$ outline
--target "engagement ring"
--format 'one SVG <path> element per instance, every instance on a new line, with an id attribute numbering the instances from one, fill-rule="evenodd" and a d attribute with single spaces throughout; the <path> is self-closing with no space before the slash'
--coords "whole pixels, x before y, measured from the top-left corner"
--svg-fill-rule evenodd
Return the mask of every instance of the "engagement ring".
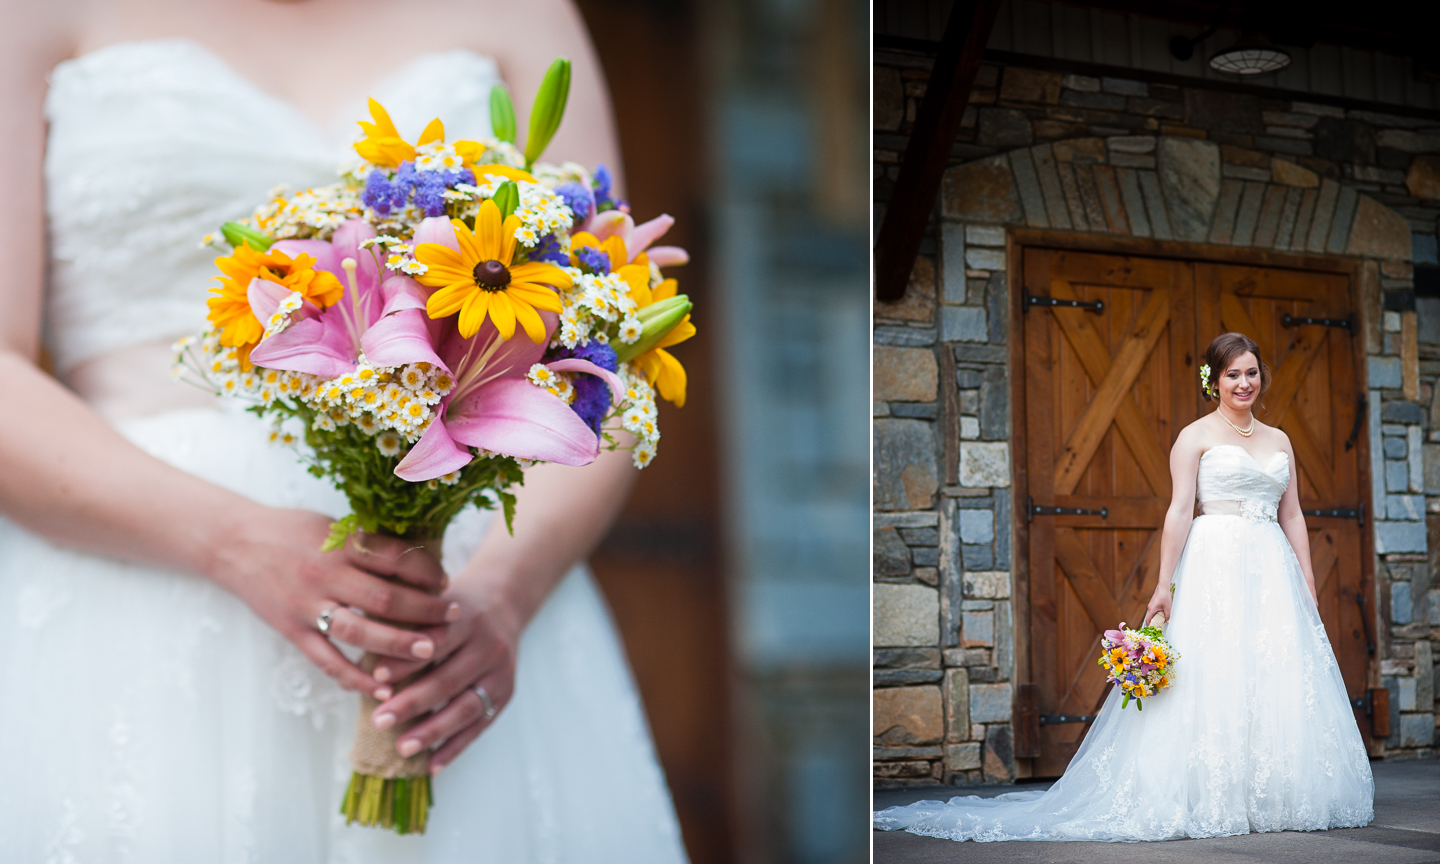
<path id="1" fill-rule="evenodd" d="M 321 612 L 316 619 L 316 626 L 320 633 L 327 633 L 331 626 L 335 609 L 331 608 Z"/>
<path id="2" fill-rule="evenodd" d="M 483 715 L 486 720 L 491 719 L 496 715 L 497 711 L 489 695 L 483 686 L 476 686 L 473 691 L 479 696 L 484 706 L 484 711 Z"/>

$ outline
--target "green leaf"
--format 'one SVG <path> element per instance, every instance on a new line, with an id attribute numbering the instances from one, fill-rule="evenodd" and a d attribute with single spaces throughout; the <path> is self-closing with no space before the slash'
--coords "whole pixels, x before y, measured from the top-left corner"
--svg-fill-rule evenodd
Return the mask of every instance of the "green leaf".
<path id="1" fill-rule="evenodd" d="M 513 213 L 518 208 L 519 200 L 518 185 L 512 180 L 505 180 L 498 188 L 492 199 L 500 211 L 502 221 Z"/>
<path id="2" fill-rule="evenodd" d="M 258 251 L 267 251 L 274 241 L 262 233 L 237 222 L 230 221 L 223 224 L 221 230 L 224 237 L 232 246 L 237 248 L 243 244 L 248 245 Z"/>
<path id="3" fill-rule="evenodd" d="M 548 69 L 537 92 L 530 116 L 525 155 L 527 171 L 545 150 L 560 125 L 566 105 L 570 83 L 571 69 L 570 61 L 558 57 Z"/>
<path id="4" fill-rule="evenodd" d="M 1129 693 L 1126 693 L 1122 699 L 1122 710 L 1127 707 L 1131 697 Z"/>
<path id="5" fill-rule="evenodd" d="M 501 85 L 494 85 L 491 90 L 489 101 L 491 125 L 495 137 L 500 140 L 514 145 L 517 131 L 517 122 L 513 106 L 507 90 Z"/>
<path id="6" fill-rule="evenodd" d="M 322 545 L 321 552 L 333 551 L 342 548 L 350 535 L 358 529 L 357 517 L 352 513 L 332 523 L 329 535 Z"/>
<path id="7" fill-rule="evenodd" d="M 1143 701 L 1138 698 L 1136 699 L 1137 707 L 1137 711 L 1143 711 Z"/>
<path id="8" fill-rule="evenodd" d="M 516 507 L 516 498 L 513 494 L 502 491 L 497 491 L 497 495 L 502 505 L 502 509 L 505 520 L 508 533 L 513 537 L 513 523 Z"/>

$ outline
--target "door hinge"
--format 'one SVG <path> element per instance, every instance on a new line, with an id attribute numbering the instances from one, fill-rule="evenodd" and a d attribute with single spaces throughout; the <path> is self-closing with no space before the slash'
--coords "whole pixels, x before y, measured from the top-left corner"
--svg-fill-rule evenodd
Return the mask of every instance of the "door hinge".
<path id="1" fill-rule="evenodd" d="M 1033 517 L 1037 515 L 1099 515 L 1103 519 L 1108 519 L 1108 507 L 1103 507 L 1097 510 L 1091 509 L 1055 507 L 1035 505 L 1031 496 L 1027 496 L 1026 512 L 1027 518 L 1027 523 L 1033 521 Z"/>
<path id="2" fill-rule="evenodd" d="M 1288 327 L 1303 325 L 1315 325 L 1345 329 L 1353 336 L 1354 334 L 1353 318 L 1349 317 L 1343 319 L 1300 317 L 1283 314 L 1282 319 L 1283 326 Z"/>
<path id="3" fill-rule="evenodd" d="M 1346 509 L 1341 508 L 1329 509 L 1302 510 L 1302 514 L 1308 517 L 1329 518 L 1355 519 L 1362 528 L 1365 524 L 1365 508 L 1363 502 L 1354 508 Z"/>
<path id="4" fill-rule="evenodd" d="M 1034 296 L 1027 293 L 1023 298 L 1024 312 L 1032 306 L 1063 307 L 1082 308 L 1098 314 L 1104 312 L 1104 301 L 1083 301 Z"/>

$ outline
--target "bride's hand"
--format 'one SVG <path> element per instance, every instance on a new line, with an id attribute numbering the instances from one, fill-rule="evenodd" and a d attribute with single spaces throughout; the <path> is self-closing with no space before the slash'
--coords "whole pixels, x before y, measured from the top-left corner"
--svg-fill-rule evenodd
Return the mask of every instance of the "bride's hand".
<path id="1" fill-rule="evenodd" d="M 1171 617 L 1172 593 L 1167 589 L 1152 596 L 1145 613 L 1144 624 L 1148 625 L 1151 619 L 1158 612 L 1163 613 L 1167 623 Z"/>
<path id="2" fill-rule="evenodd" d="M 240 597 L 251 609 L 297 647 L 320 669 L 348 690 L 374 691 L 373 678 L 350 661 L 331 643 L 330 638 L 385 656 L 424 659 L 434 656 L 436 642 L 444 638 L 444 623 L 460 616 L 458 604 L 425 591 L 440 591 L 446 583 L 445 574 L 435 559 L 400 539 L 373 535 L 353 535 L 345 549 L 323 554 L 319 549 L 329 533 L 330 519 L 315 512 L 257 508 L 214 553 L 207 573 L 215 582 Z M 393 621 L 432 626 L 427 631 L 411 631 L 368 620 L 350 610 L 350 606 Z M 320 633 L 316 619 L 328 609 L 332 619 L 327 633 Z M 392 576 L 408 585 L 383 579 L 380 575 Z"/>
<path id="3" fill-rule="evenodd" d="M 395 695 L 387 683 L 401 680 L 427 665 L 426 661 L 384 660 L 375 669 L 375 681 L 381 683 L 375 694 L 383 703 L 372 712 L 372 722 L 383 730 L 432 711 L 436 712 L 399 737 L 396 750 L 405 757 L 431 747 L 430 772 L 436 774 L 464 750 L 494 719 L 512 697 L 515 684 L 516 654 L 523 626 L 521 616 L 494 586 L 477 582 L 459 583 L 446 596 L 459 602 L 463 614 L 439 636 L 435 659 L 424 675 Z M 477 686 L 483 687 L 494 710 L 487 718 L 486 705 L 476 691 Z"/>

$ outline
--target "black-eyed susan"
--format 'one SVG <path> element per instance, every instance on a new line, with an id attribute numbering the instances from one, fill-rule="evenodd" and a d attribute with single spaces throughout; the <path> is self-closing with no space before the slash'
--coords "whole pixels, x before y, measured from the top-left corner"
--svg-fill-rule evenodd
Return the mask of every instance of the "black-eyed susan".
<path id="1" fill-rule="evenodd" d="M 536 261 L 514 264 L 517 243 L 515 232 L 521 221 L 513 214 L 502 220 L 499 208 L 489 199 L 480 205 L 473 232 L 461 220 L 451 220 L 458 249 L 437 243 L 420 243 L 415 250 L 415 258 L 428 269 L 414 278 L 423 285 L 438 289 L 427 299 L 427 313 L 433 320 L 459 313 L 458 325 L 461 336 L 470 337 L 477 333 L 488 316 L 506 341 L 514 335 L 517 321 L 536 345 L 546 340 L 546 328 L 537 311 L 562 312 L 562 303 L 554 288 L 569 288 L 573 282 L 568 274 L 555 265 Z"/>

